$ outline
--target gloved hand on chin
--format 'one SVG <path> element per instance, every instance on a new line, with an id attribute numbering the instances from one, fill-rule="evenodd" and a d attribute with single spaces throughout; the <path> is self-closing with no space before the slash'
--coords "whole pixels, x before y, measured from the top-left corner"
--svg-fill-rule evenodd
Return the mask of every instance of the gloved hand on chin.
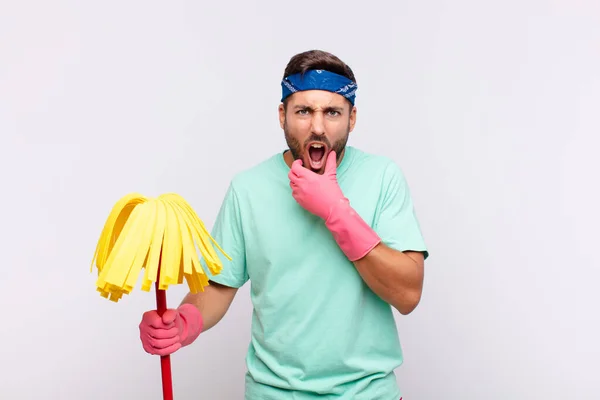
<path id="1" fill-rule="evenodd" d="M 350 261 L 355 261 L 363 257 L 371 251 L 381 240 L 374 230 L 361 218 L 351 206 L 349 201 L 344 195 L 337 181 L 337 166 L 336 153 L 332 150 L 328 155 L 324 172 L 322 176 L 302 166 L 302 160 L 298 159 L 293 162 L 289 173 L 290 185 L 294 199 L 306 210 L 322 218 L 341 249 Z"/>

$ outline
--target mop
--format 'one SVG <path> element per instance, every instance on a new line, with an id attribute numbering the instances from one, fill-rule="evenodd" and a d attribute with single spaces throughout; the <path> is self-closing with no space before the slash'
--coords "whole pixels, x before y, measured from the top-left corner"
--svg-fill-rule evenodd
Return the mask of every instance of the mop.
<path id="1" fill-rule="evenodd" d="M 160 316 L 167 310 L 166 292 L 170 285 L 182 284 L 185 278 L 191 293 L 202 292 L 209 283 L 209 279 L 200 262 L 196 245 L 210 272 L 215 275 L 222 271 L 222 264 L 213 246 L 217 248 L 227 259 L 231 259 L 208 232 L 202 221 L 185 199 L 174 193 L 163 194 L 156 198 L 150 198 L 137 193 L 131 193 L 119 199 L 113 207 L 106 221 L 97 244 L 92 262 L 91 273 L 95 264 L 98 271 L 96 286 L 101 296 L 117 303 L 124 295 L 131 293 L 138 279 L 142 269 L 145 269 L 140 290 L 148 292 L 155 286 L 157 311 Z M 173 395 L 170 356 L 161 356 L 161 364 L 163 400 L 173 400 Z"/>

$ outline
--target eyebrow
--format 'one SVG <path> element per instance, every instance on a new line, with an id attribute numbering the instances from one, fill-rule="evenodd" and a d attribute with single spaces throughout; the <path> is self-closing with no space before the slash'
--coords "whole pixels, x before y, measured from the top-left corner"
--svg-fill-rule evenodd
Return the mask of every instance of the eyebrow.
<path id="1" fill-rule="evenodd" d="M 337 111 L 341 113 L 342 113 L 344 109 L 343 107 L 335 106 L 324 107 L 324 111 Z M 314 111 L 314 108 L 311 107 L 306 105 L 296 105 L 294 108 L 294 110 L 307 110 Z"/>

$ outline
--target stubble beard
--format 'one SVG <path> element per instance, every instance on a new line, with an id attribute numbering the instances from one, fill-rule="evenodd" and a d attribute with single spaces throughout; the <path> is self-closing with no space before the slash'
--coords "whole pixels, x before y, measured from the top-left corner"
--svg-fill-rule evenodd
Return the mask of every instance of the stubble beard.
<path id="1" fill-rule="evenodd" d="M 294 160 L 300 159 L 304 160 L 306 146 L 309 142 L 314 141 L 325 143 L 330 150 L 334 150 L 336 153 L 336 160 L 338 163 L 342 156 L 348 141 L 349 135 L 349 124 L 346 130 L 346 134 L 332 145 L 326 137 L 324 136 L 313 135 L 306 139 L 304 146 L 295 138 L 290 134 L 286 121 L 284 121 L 284 134 L 287 145 Z M 324 171 L 324 165 L 320 171 L 313 171 L 321 173 Z M 307 168 L 312 170 L 312 168 L 308 167 Z M 327 158 L 327 155 L 323 156 Z"/>

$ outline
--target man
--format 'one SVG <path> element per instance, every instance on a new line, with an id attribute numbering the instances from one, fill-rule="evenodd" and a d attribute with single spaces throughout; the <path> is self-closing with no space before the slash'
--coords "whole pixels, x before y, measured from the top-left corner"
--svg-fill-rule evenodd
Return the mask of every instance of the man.
<path id="1" fill-rule="evenodd" d="M 356 123 L 356 80 L 351 69 L 334 55 L 321 51 L 309 51 L 293 56 L 284 72 L 279 118 L 289 149 L 239 174 L 232 180 L 212 230 L 213 237 L 231 257 L 231 262 L 223 257 L 223 271 L 211 278 L 211 284 L 203 293 L 187 295 L 177 310 L 169 310 L 161 319 L 153 310 L 144 314 L 140 327 L 140 336 L 145 350 L 150 354 L 165 355 L 191 344 L 201 333 L 213 327 L 223 318 L 239 288 L 250 280 L 253 307 L 251 343 L 248 350 L 245 399 L 251 400 L 319 399 L 378 400 L 398 400 L 402 395 L 393 371 L 404 361 L 391 306 L 403 314 L 411 313 L 421 300 L 424 260 L 428 255 L 413 208 L 408 186 L 399 168 L 387 158 L 366 153 L 345 144 Z"/>

